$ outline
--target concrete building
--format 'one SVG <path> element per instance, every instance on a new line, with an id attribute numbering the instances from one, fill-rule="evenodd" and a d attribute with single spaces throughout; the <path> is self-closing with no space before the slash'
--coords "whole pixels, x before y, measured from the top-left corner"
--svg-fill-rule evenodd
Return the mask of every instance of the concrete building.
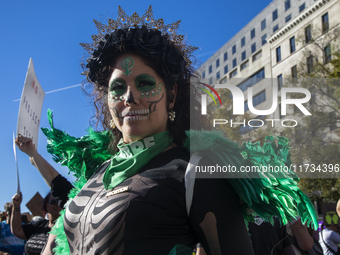
<path id="1" fill-rule="evenodd" d="M 328 32 L 332 31 L 340 26 L 340 0 L 274 0 L 261 12 L 205 62 L 198 70 L 202 82 L 213 86 L 226 83 L 236 85 L 243 91 L 245 100 L 245 110 L 247 110 L 248 87 L 252 87 L 252 96 L 253 106 L 259 109 L 270 109 L 273 103 L 273 88 L 277 87 L 279 92 L 282 79 L 296 76 L 297 65 L 302 61 L 306 61 L 306 68 L 311 68 L 312 60 L 305 58 L 304 49 L 309 49 L 311 39 L 322 40 Z M 325 62 L 331 58 L 331 45 L 325 45 L 320 54 L 324 54 Z M 275 112 L 265 118 L 282 119 L 282 117 L 279 106 Z M 262 118 L 265 116 L 257 116 L 253 114 L 252 118 Z M 273 78 L 269 82 L 263 78 Z"/>

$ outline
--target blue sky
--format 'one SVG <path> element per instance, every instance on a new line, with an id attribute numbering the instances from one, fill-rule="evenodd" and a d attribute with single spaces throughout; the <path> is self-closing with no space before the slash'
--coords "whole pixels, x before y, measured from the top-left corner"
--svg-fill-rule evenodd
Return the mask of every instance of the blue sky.
<path id="1" fill-rule="evenodd" d="M 186 34 L 188 43 L 199 47 L 195 54 L 197 58 L 201 63 L 205 61 L 272 1 L 268 0 L 245 1 L 190 1 L 186 0 L 158 1 L 147 1 L 135 0 L 125 1 L 103 0 L 74 0 L 70 1 L 62 0 L 55 1 L 25 0 L 1 0 L 0 7 L 0 49 L 1 101 L 0 100 L 2 145 L 0 149 L 1 167 L 1 181 L 0 212 L 5 203 L 11 200 L 17 189 L 16 180 L 16 171 L 12 143 L 13 131 L 16 131 L 19 103 L 16 99 L 20 99 L 30 57 L 32 57 L 37 78 L 45 92 L 52 91 L 82 83 L 84 79 L 80 65 L 83 54 L 83 50 L 78 42 L 91 42 L 91 35 L 97 34 L 92 19 L 105 20 L 105 16 L 116 20 L 119 4 L 129 16 L 134 12 L 142 15 L 151 3 L 153 7 L 155 18 L 163 18 L 166 24 L 182 19 L 180 29 Z M 90 119 L 94 112 L 89 100 L 81 91 L 79 86 L 69 89 L 47 94 L 44 100 L 41 121 L 41 127 L 48 127 L 47 116 L 47 109 L 53 110 L 55 127 L 66 131 L 71 135 L 79 137 L 85 135 Z M 37 191 L 43 196 L 49 192 L 49 188 L 37 170 L 30 163 L 27 155 L 17 150 L 21 190 L 23 194 L 22 213 L 29 210 L 24 206 Z M 70 180 L 74 180 L 68 174 L 68 169 L 53 162 L 52 157 L 46 151 L 46 138 L 40 130 L 37 148 L 40 154 L 54 166 L 59 172 Z"/>

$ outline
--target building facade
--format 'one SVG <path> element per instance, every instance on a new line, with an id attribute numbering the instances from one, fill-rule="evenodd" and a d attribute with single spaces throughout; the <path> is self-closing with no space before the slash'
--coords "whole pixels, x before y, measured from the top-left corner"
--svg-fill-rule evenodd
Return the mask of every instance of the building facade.
<path id="1" fill-rule="evenodd" d="M 198 70 L 201 77 L 201 81 L 214 87 L 218 84 L 232 84 L 237 86 L 243 91 L 245 100 L 245 110 L 247 111 L 248 88 L 252 86 L 252 102 L 254 107 L 258 109 L 270 109 L 273 104 L 273 87 L 280 92 L 283 78 L 296 78 L 298 65 L 305 62 L 305 68 L 312 70 L 313 60 L 308 58 L 305 53 L 308 49 L 312 51 L 312 40 L 322 41 L 327 34 L 339 28 L 340 24 L 340 0 L 308 0 L 304 1 L 298 0 L 274 0 L 260 13 L 204 63 Z M 327 62 L 331 57 L 331 48 L 336 46 L 327 43 L 320 52 L 321 56 Z M 282 119 L 281 108 L 278 108 L 266 118 Z M 264 116 L 257 116 L 253 114 L 252 118 L 261 118 Z M 263 78 L 269 78 L 270 82 Z"/>

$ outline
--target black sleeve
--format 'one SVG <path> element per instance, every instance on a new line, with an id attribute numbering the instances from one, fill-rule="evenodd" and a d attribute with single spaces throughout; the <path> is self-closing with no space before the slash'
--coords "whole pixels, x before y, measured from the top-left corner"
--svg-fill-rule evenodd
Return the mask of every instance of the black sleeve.
<path id="1" fill-rule="evenodd" d="M 27 224 L 23 224 L 22 227 L 27 240 L 31 237 L 31 236 L 36 230 L 36 229 L 40 227 L 40 223 L 45 220 L 43 219 L 36 221 L 31 221 L 31 222 Z"/>
<path id="2" fill-rule="evenodd" d="M 280 224 L 280 228 L 282 232 L 282 238 L 284 238 L 283 241 L 283 246 L 282 244 L 283 248 L 284 248 L 289 246 L 293 244 L 292 243 L 290 237 L 289 237 L 287 232 L 286 230 L 286 226 L 282 224 L 282 226 L 280 222 L 276 223 L 279 224 Z"/>
<path id="3" fill-rule="evenodd" d="M 250 255 L 254 254 L 249 235 L 245 225 L 238 195 L 234 192 L 225 179 L 203 179 L 197 178 L 195 181 L 194 191 L 192 204 L 190 212 L 190 219 L 193 230 L 199 241 L 202 245 L 208 255 L 229 254 L 227 255 L 240 254 L 245 254 Z M 204 161 L 202 164 L 207 165 Z"/>
<path id="4" fill-rule="evenodd" d="M 68 200 L 68 195 L 73 186 L 67 179 L 60 175 L 59 175 L 53 179 L 51 183 L 51 193 L 55 199 L 56 198 L 58 201 L 58 206 L 61 208 L 63 208 L 65 204 Z"/>

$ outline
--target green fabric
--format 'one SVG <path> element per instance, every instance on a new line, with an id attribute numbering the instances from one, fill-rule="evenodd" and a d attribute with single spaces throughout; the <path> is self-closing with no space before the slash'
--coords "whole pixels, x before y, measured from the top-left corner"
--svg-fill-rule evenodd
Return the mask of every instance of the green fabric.
<path id="1" fill-rule="evenodd" d="M 263 219 L 273 223 L 272 217 L 276 216 L 280 218 L 284 224 L 300 215 L 304 224 L 312 225 L 315 230 L 318 227 L 317 214 L 313 205 L 307 196 L 298 188 L 297 183 L 299 179 L 294 172 L 285 172 L 281 171 L 272 173 L 263 171 L 259 173 L 228 173 L 225 179 L 232 187 L 241 198 L 243 207 L 244 217 L 246 221 L 253 221 L 253 215 L 249 215 L 249 208 Z M 188 149 L 191 153 L 200 152 L 206 157 L 209 158 L 221 166 L 226 166 L 231 165 L 236 166 L 238 170 L 243 166 L 290 166 L 289 141 L 286 137 L 277 137 L 277 146 L 273 136 L 268 136 L 264 145 L 262 147 L 259 142 L 255 143 L 247 142 L 241 146 L 236 143 L 224 138 L 222 133 L 218 132 L 202 131 L 195 131 L 191 130 L 186 132 L 188 137 L 183 146 Z"/>
<path id="2" fill-rule="evenodd" d="M 154 157 L 163 151 L 173 143 L 173 139 L 170 135 L 169 131 L 163 131 L 165 132 L 158 133 L 154 135 L 134 142 L 129 144 L 126 144 L 121 140 L 118 145 L 119 152 L 112 158 L 109 166 L 106 170 L 103 179 L 104 187 L 107 189 L 112 189 L 128 178 L 132 176 L 148 162 Z"/>
<path id="3" fill-rule="evenodd" d="M 170 251 L 169 255 L 194 255 L 193 249 L 187 246 L 183 245 L 177 245 Z"/>
<path id="4" fill-rule="evenodd" d="M 240 179 L 238 175 L 232 176 L 227 176 L 226 180 L 241 198 L 245 221 L 253 221 L 254 216 L 248 213 L 250 208 L 264 220 L 271 221 L 273 216 L 279 216 L 284 224 L 288 221 L 300 215 L 303 223 L 311 224 L 316 230 L 317 226 L 317 215 L 312 204 L 306 195 L 301 192 L 297 185 L 298 178 L 293 172 L 283 173 L 262 173 L 257 174 L 247 173 Z M 241 146 L 223 137 L 222 133 L 205 131 L 187 131 L 188 138 L 182 146 L 192 153 L 201 151 L 204 156 L 213 159 L 218 165 L 234 165 L 238 168 L 248 165 L 265 166 L 270 164 L 280 166 L 291 163 L 288 144 L 288 139 L 281 137 L 277 137 L 277 146 L 274 142 L 274 137 L 268 136 L 264 145 L 248 142 Z M 52 112 L 49 111 L 48 115 L 51 129 L 42 129 L 48 140 L 48 152 L 52 154 L 55 161 L 68 167 L 77 179 L 74 184 L 75 188 L 70 191 L 69 198 L 73 199 L 85 184 L 89 178 L 103 162 L 115 156 L 109 153 L 109 144 L 112 138 L 109 131 L 98 132 L 88 129 L 88 135 L 80 138 L 73 137 L 53 127 Z M 69 245 L 63 227 L 63 217 L 65 212 L 63 211 L 51 232 L 57 236 L 56 241 L 58 245 L 55 249 L 56 254 L 69 254 Z"/>

